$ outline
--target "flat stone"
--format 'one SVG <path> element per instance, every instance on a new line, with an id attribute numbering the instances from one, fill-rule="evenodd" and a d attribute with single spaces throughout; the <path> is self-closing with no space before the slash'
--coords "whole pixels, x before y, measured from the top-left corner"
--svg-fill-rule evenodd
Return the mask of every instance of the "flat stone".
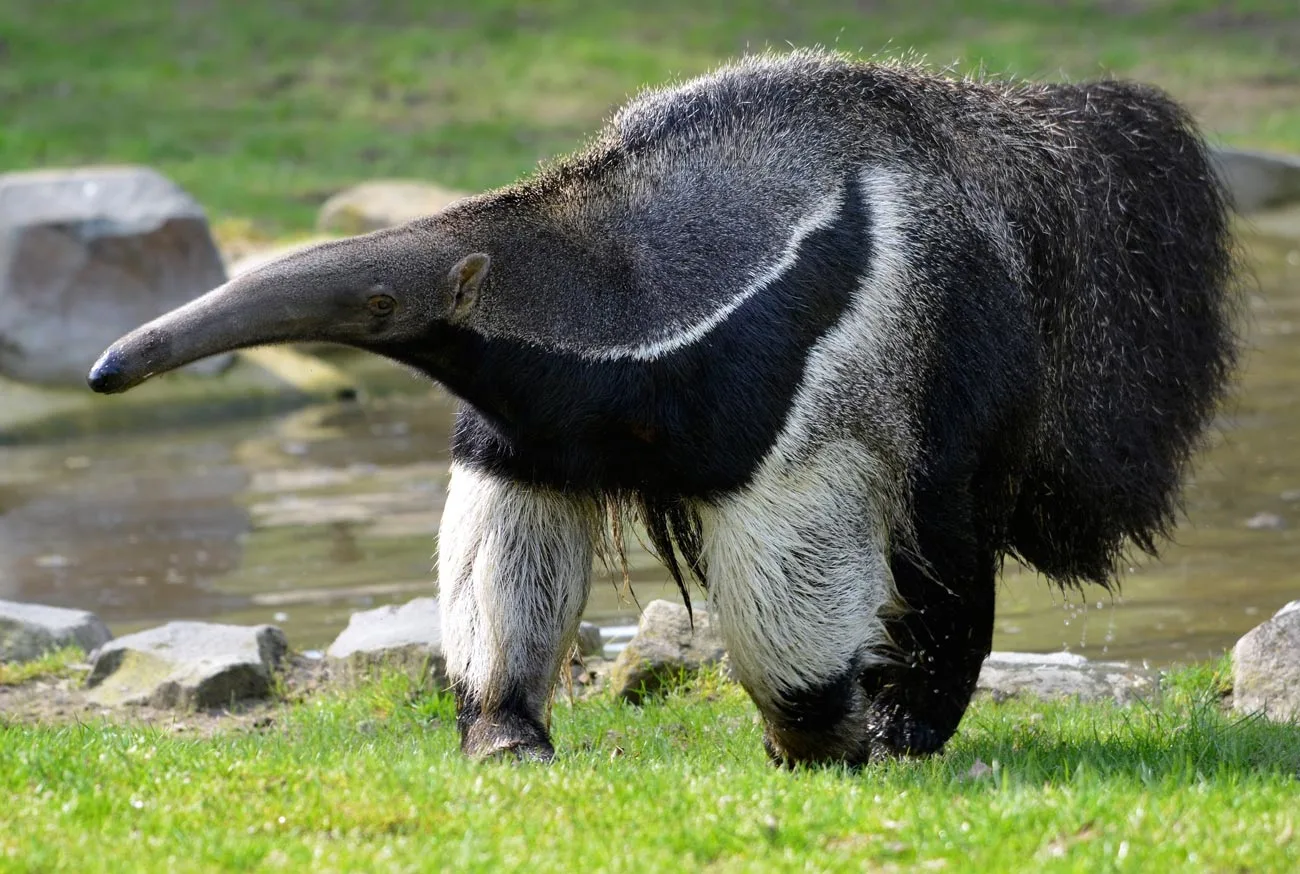
<path id="1" fill-rule="evenodd" d="M 1285 521 L 1279 514 L 1268 512 L 1259 512 L 1245 521 L 1244 526 L 1251 530 L 1280 530 L 1286 527 Z"/>
<path id="2" fill-rule="evenodd" d="M 172 622 L 165 625 L 113 640 L 92 653 L 92 670 L 87 680 L 88 698 L 95 703 L 108 706 L 148 704 L 160 708 L 201 709 L 228 705 L 235 701 L 270 697 L 273 675 L 289 649 L 284 633 L 276 626 L 239 626 L 194 622 Z"/>
<path id="3" fill-rule="evenodd" d="M 1233 708 L 1240 714 L 1260 714 L 1277 721 L 1300 720 L 1300 599 L 1283 606 L 1273 617 L 1251 630 L 1238 641 L 1233 650 Z"/>
<path id="4" fill-rule="evenodd" d="M 452 203 L 467 196 L 463 193 L 426 182 L 411 180 L 374 180 L 345 189 L 328 199 L 318 214 L 317 227 L 321 232 L 349 235 L 353 235 L 398 225 L 439 212 Z"/>
<path id="5" fill-rule="evenodd" d="M 441 640 L 441 615 L 437 598 L 422 597 L 401 605 L 391 605 L 353 613 L 348 624 L 325 652 L 332 669 L 344 681 L 355 681 L 383 671 L 403 671 L 422 687 L 446 688 L 448 684 Z"/>
<path id="6" fill-rule="evenodd" d="M 1300 200 L 1300 157 L 1246 150 L 1221 148 L 1213 151 L 1212 156 L 1215 164 L 1228 187 L 1234 207 L 1240 212 L 1247 213 L 1279 207 Z"/>
<path id="7" fill-rule="evenodd" d="M 0 600 L 0 664 L 32 661 L 50 652 L 73 645 L 89 653 L 113 638 L 106 625 L 94 614 L 86 611 Z"/>
<path id="8" fill-rule="evenodd" d="M 603 635 L 600 628 L 591 622 L 581 622 L 578 630 L 577 641 L 580 655 L 585 657 L 604 658 L 604 648 Z"/>
<path id="9" fill-rule="evenodd" d="M 102 351 L 122 334 L 220 285 L 227 278 L 201 206 L 181 188 L 152 169 L 127 166 L 20 172 L 0 175 L 0 375 L 39 385 L 84 387 L 86 373 Z M 188 366 L 188 372 L 206 374 L 222 371 L 233 359 L 225 354 Z"/>
<path id="10" fill-rule="evenodd" d="M 619 697 L 636 704 L 666 691 L 673 686 L 695 674 L 704 666 L 720 662 L 725 654 L 724 645 L 706 612 L 694 612 L 694 630 L 691 626 L 692 613 L 681 605 L 663 600 L 656 600 L 647 604 L 640 619 L 636 635 L 619 654 L 610 670 L 609 685 Z"/>
<path id="11" fill-rule="evenodd" d="M 1028 696 L 1041 699 L 1070 698 L 1085 701 L 1113 700 L 1118 703 L 1128 703 L 1153 696 L 1159 689 L 1158 674 L 1138 666 L 1122 662 L 1093 661 L 1077 654 L 1065 653 L 1036 653 L 994 652 L 986 659 L 977 682 L 976 691 L 1001 699 L 1017 696 Z"/>

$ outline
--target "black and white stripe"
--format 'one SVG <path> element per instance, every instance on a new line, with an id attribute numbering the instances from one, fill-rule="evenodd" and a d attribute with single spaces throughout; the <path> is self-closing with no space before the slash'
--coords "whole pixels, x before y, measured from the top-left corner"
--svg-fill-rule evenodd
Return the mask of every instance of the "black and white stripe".
<path id="1" fill-rule="evenodd" d="M 851 176 L 814 206 L 783 248 L 731 296 L 686 331 L 642 346 L 595 349 L 586 354 L 560 353 L 520 341 L 485 336 L 470 329 L 446 326 L 435 342 L 449 362 L 440 379 L 469 402 L 457 422 L 453 451 L 459 463 L 499 476 L 550 487 L 597 493 L 616 491 L 704 498 L 731 492 L 747 484 L 785 426 L 800 387 L 809 356 L 819 340 L 842 320 L 871 261 L 870 214 L 859 180 Z"/>

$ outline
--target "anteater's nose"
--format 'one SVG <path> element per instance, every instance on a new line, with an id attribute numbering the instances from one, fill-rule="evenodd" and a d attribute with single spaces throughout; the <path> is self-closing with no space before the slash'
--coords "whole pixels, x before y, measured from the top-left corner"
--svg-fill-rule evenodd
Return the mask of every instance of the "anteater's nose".
<path id="1" fill-rule="evenodd" d="M 119 355 L 115 349 L 108 349 L 93 366 L 89 372 L 87 380 L 90 388 L 96 392 L 108 394 L 123 390 L 127 381 L 125 375 Z"/>

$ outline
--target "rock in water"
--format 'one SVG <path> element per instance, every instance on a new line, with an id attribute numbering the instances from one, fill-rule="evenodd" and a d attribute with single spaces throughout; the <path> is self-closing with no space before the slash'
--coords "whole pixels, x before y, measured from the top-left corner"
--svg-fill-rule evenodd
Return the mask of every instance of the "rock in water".
<path id="1" fill-rule="evenodd" d="M 593 623 L 581 622 L 578 630 L 577 641 L 578 649 L 581 656 L 585 657 L 604 658 L 604 641 L 601 629 Z"/>
<path id="2" fill-rule="evenodd" d="M 1128 703 L 1154 695 L 1159 690 L 1159 678 L 1155 673 L 1128 663 L 1093 661 L 1077 654 L 1063 653 L 1046 653 L 993 652 L 983 663 L 975 691 L 993 695 L 995 699 L 1024 695 L 1043 699 L 1072 698 L 1084 701 L 1114 700 L 1118 703 Z"/>
<path id="3" fill-rule="evenodd" d="M 194 622 L 172 622 L 162 626 L 113 640 L 92 654 L 93 667 L 87 682 L 89 700 L 106 705 L 139 704 L 185 709 L 198 709 L 228 705 L 237 700 L 269 697 L 274 673 L 288 651 L 287 641 L 281 629 L 267 625 L 252 627 Z"/>
<path id="4" fill-rule="evenodd" d="M 684 606 L 662 600 L 649 602 L 642 614 L 636 635 L 619 654 L 610 672 L 610 685 L 617 695 L 633 703 L 641 703 L 645 698 L 661 693 L 680 679 L 685 679 L 696 673 L 704 666 L 721 661 L 725 653 L 723 642 L 713 627 L 707 612 L 694 612 L 694 631 L 691 627 L 691 614 Z"/>
<path id="5" fill-rule="evenodd" d="M 112 639 L 112 635 L 107 627 L 95 614 L 85 611 L 0 600 L 0 663 L 32 661 L 51 651 L 74 645 L 88 653 Z"/>
<path id="6" fill-rule="evenodd" d="M 1239 212 L 1246 213 L 1283 206 L 1300 200 L 1300 157 L 1244 150 L 1221 148 L 1212 153 L 1216 169 L 1226 182 L 1234 206 Z"/>
<path id="7" fill-rule="evenodd" d="M 1233 707 L 1237 712 L 1247 714 L 1259 713 L 1277 721 L 1300 720 L 1300 599 L 1287 604 L 1270 619 L 1253 629 L 1239 640 L 1233 649 Z"/>
<path id="8" fill-rule="evenodd" d="M 140 167 L 102 167 L 60 171 L 19 172 L 0 175 L 0 375 L 35 384 L 84 387 L 86 373 L 103 349 L 123 333 L 224 283 L 226 276 L 203 210 L 185 191 L 155 171 Z M 232 359 L 227 355 L 191 366 L 191 372 L 210 373 L 223 369 Z"/>
<path id="9" fill-rule="evenodd" d="M 439 600 L 425 597 L 415 599 L 401 606 L 390 605 L 371 610 L 352 613 L 348 625 L 329 647 L 326 656 L 344 680 L 355 680 L 385 670 L 398 670 L 407 673 L 417 684 L 442 689 L 448 686 L 441 640 Z"/>
<path id="10" fill-rule="evenodd" d="M 409 180 L 375 180 L 346 189 L 332 196 L 321 208 L 317 222 L 318 229 L 325 232 L 349 235 L 359 234 L 394 226 L 441 211 L 449 204 L 467 195 L 425 182 Z"/>

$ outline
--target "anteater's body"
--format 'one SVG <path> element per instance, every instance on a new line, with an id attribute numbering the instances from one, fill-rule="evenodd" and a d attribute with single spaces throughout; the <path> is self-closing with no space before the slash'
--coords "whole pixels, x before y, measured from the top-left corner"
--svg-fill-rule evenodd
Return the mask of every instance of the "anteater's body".
<path id="1" fill-rule="evenodd" d="M 588 150 L 512 187 L 461 202 L 429 220 L 290 256 L 127 338 L 97 373 L 115 377 L 133 342 L 153 370 L 233 345 L 312 337 L 352 343 L 417 366 L 465 400 L 453 443 L 454 474 L 439 547 L 445 637 L 467 751 L 550 754 L 542 712 L 585 598 L 607 506 L 636 509 L 670 568 L 695 572 L 706 584 L 736 671 L 768 721 L 767 746 L 779 760 L 866 760 L 876 753 L 937 750 L 956 728 L 991 640 L 996 568 L 1013 553 L 1061 583 L 1106 582 L 1126 543 L 1150 550 L 1169 525 L 1190 451 L 1212 416 L 1233 364 L 1231 265 L 1225 205 L 1202 144 L 1182 110 L 1156 91 L 1132 84 L 1034 85 L 963 81 L 812 53 L 753 59 L 674 89 L 649 92 L 621 111 Z M 223 340 L 175 351 L 172 337 L 203 332 L 257 290 L 292 287 L 291 299 L 337 315 L 350 294 L 370 295 L 368 315 L 315 326 L 217 332 Z M 376 292 L 396 306 L 375 312 Z"/>

